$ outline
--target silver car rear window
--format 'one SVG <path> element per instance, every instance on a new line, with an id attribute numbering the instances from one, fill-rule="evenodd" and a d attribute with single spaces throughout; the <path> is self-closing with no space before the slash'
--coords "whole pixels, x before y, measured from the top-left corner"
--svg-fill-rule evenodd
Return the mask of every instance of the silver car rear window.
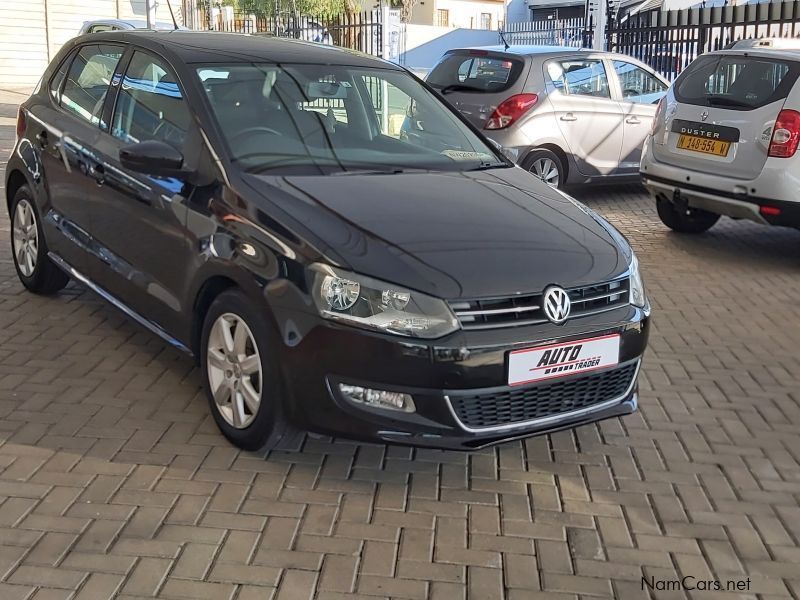
<path id="1" fill-rule="evenodd" d="M 516 82 L 523 68 L 523 61 L 519 59 L 505 56 L 489 56 L 487 51 L 481 50 L 472 50 L 466 52 L 448 54 L 433 68 L 426 80 L 428 84 L 440 90 L 448 88 L 453 91 L 483 93 L 498 93 L 506 90 Z"/>
<path id="2" fill-rule="evenodd" d="M 677 100 L 682 103 L 736 110 L 752 110 L 786 98 L 800 73 L 800 69 L 796 62 L 763 57 L 740 55 L 710 55 L 697 58 L 675 83 L 674 93 Z"/>

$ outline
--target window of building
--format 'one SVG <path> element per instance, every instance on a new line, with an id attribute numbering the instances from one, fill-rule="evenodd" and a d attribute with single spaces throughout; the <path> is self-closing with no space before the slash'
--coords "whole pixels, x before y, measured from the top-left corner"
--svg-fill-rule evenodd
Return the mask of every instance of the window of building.
<path id="1" fill-rule="evenodd" d="M 449 10 L 445 9 L 437 9 L 436 14 L 436 25 L 442 27 L 449 27 Z"/>
<path id="2" fill-rule="evenodd" d="M 491 30 L 491 13 L 481 13 L 480 18 L 480 29 Z"/>

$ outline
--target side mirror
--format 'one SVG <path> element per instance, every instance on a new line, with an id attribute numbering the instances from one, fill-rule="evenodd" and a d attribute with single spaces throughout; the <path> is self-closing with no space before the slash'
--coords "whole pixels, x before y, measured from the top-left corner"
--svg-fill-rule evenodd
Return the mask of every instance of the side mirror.
<path id="1" fill-rule="evenodd" d="M 133 171 L 154 176 L 175 177 L 179 178 L 184 177 L 189 173 L 183 167 L 183 154 L 166 142 L 155 140 L 148 140 L 120 148 L 119 156 L 122 166 Z"/>

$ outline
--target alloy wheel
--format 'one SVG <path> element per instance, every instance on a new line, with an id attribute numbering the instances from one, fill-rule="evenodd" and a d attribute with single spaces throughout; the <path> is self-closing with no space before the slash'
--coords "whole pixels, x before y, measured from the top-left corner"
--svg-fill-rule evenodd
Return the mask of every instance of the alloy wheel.
<path id="1" fill-rule="evenodd" d="M 559 168 L 551 158 L 543 157 L 534 161 L 530 168 L 530 172 L 552 187 L 558 187 L 560 180 Z"/>
<path id="2" fill-rule="evenodd" d="M 25 277 L 31 277 L 36 269 L 39 245 L 38 230 L 34 210 L 28 199 L 20 199 L 16 206 L 12 227 L 12 235 L 14 255 L 20 271 Z"/>
<path id="3" fill-rule="evenodd" d="M 237 429 L 243 429 L 249 426 L 257 415 L 262 398 L 263 384 L 263 376 L 260 355 L 254 336 L 244 319 L 234 313 L 224 313 L 217 318 L 210 330 L 207 349 L 207 371 L 211 392 L 218 411 L 228 424 Z"/>

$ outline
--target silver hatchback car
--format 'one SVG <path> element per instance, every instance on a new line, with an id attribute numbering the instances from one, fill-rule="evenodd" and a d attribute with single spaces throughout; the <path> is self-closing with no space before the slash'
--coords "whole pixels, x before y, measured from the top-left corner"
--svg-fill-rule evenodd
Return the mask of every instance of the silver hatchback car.
<path id="1" fill-rule="evenodd" d="M 515 158 L 516 162 L 553 186 L 591 182 L 610 178 L 637 177 L 643 142 L 651 127 L 657 104 L 667 91 L 668 82 L 643 63 L 624 55 L 562 47 L 526 46 L 453 49 L 447 52 L 427 76 L 427 83 L 436 89 L 468 119 Z M 409 127 L 411 135 L 420 133 L 412 130 L 421 125 L 412 118 Z"/>
<path id="2" fill-rule="evenodd" d="M 800 227 L 800 155 L 797 151 L 800 143 L 800 49 L 784 49 L 761 39 L 758 43 L 740 43 L 728 50 L 713 52 L 700 56 L 677 79 L 660 105 L 652 132 L 646 142 L 641 165 L 641 175 L 646 186 L 655 197 L 660 218 L 669 227 L 679 232 L 700 233 L 712 227 L 722 215 L 768 224 Z"/>

